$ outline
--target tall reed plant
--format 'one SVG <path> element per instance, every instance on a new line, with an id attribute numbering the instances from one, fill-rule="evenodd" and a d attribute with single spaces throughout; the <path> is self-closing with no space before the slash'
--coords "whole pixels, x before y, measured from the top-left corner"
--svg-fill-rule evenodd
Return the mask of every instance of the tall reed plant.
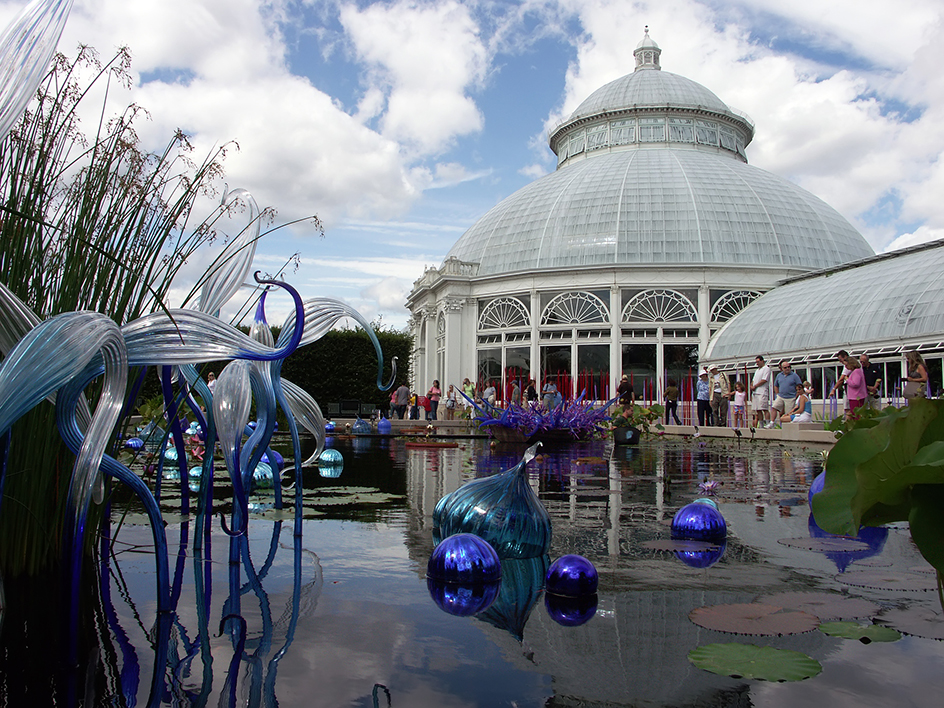
<path id="1" fill-rule="evenodd" d="M 0 145 L 0 279 L 42 319 L 72 310 L 95 310 L 122 324 L 165 306 L 165 302 L 176 275 L 195 252 L 216 237 L 215 226 L 226 210 L 222 205 L 201 218 L 195 212 L 220 183 L 225 146 L 195 163 L 187 136 L 178 130 L 161 152 L 143 149 L 135 128 L 146 112 L 133 104 L 116 116 L 107 115 L 107 95 L 117 85 L 129 85 L 130 53 L 124 49 L 103 65 L 93 50 L 83 47 L 73 61 L 59 54 L 27 111 Z M 14 426 L 0 526 L 0 569 L 6 576 L 50 570 L 61 556 L 61 514 L 74 458 L 59 441 L 52 406 L 46 402 Z M 91 112 L 97 118 L 92 136 L 84 135 L 79 118 Z"/>

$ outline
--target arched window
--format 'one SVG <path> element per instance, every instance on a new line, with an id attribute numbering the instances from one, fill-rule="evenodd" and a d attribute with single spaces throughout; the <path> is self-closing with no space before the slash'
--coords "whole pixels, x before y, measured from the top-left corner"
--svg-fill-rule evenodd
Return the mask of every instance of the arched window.
<path id="1" fill-rule="evenodd" d="M 609 312 L 605 303 L 598 297 L 592 294 L 584 292 L 572 292 L 558 295 L 552 299 L 544 310 L 541 325 L 607 323 L 609 319 Z"/>
<path id="2" fill-rule="evenodd" d="M 483 309 L 479 318 L 478 326 L 479 330 L 501 329 L 511 327 L 530 327 L 530 319 L 528 310 L 522 302 L 516 298 L 510 297 L 503 297 L 491 301 Z"/>
<path id="3" fill-rule="evenodd" d="M 646 291 L 636 294 L 624 307 L 622 315 L 622 322 L 697 322 L 697 313 L 696 309 L 689 299 L 677 291 L 664 289 Z"/>
<path id="4" fill-rule="evenodd" d="M 759 292 L 747 290 L 739 290 L 725 293 L 722 297 L 717 300 L 711 311 L 710 318 L 712 322 L 725 322 L 743 309 L 754 300 L 761 295 Z"/>

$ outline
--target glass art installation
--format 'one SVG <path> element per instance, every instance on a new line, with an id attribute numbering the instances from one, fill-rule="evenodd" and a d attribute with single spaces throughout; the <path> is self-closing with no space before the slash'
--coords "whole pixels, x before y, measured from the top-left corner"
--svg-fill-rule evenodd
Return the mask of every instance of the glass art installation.
<path id="1" fill-rule="evenodd" d="M 547 593 L 570 597 L 576 597 L 595 594 L 598 586 L 598 573 L 593 563 L 581 555 L 569 554 L 559 558 L 551 564 L 545 579 L 545 589 Z"/>
<path id="2" fill-rule="evenodd" d="M 528 482 L 527 465 L 535 456 L 540 443 L 536 443 L 526 451 L 517 466 L 491 477 L 473 480 L 439 500 L 433 512 L 434 533 L 444 538 L 460 533 L 470 533 L 481 537 L 493 546 L 500 558 L 531 558 L 546 555 L 550 547 L 552 530 L 550 518 L 542 503 Z"/>
<path id="3" fill-rule="evenodd" d="M 718 509 L 710 505 L 702 503 L 691 503 L 681 508 L 674 516 L 671 526 L 671 535 L 673 539 L 704 541 L 721 541 L 725 539 L 727 534 L 726 522 Z"/>
<path id="4" fill-rule="evenodd" d="M 441 582 L 466 584 L 491 583 L 501 580 L 502 575 L 501 562 L 495 550 L 488 542 L 473 534 L 467 533 L 457 533 L 442 540 L 433 551 L 428 562 L 427 577 Z"/>
<path id="5" fill-rule="evenodd" d="M 352 434 L 359 435 L 370 434 L 372 431 L 370 423 L 364 420 L 358 416 L 352 426 Z"/>

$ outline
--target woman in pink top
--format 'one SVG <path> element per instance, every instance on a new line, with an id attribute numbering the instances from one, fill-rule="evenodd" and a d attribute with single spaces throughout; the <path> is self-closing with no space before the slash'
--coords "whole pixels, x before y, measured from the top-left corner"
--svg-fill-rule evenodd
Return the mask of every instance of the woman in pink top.
<path id="1" fill-rule="evenodd" d="M 434 380 L 432 385 L 427 393 L 427 398 L 429 399 L 431 406 L 431 420 L 437 420 L 437 415 L 438 407 L 442 392 L 438 380 Z"/>
<path id="2" fill-rule="evenodd" d="M 845 365 L 850 371 L 846 382 L 850 413 L 854 413 L 856 409 L 862 406 L 867 399 L 868 395 L 864 374 L 858 361 L 855 357 L 847 357 Z"/>

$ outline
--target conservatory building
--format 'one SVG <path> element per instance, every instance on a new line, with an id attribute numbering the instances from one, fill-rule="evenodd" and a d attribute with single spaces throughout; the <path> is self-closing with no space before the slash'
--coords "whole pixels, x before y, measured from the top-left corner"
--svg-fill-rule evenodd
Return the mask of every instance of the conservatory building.
<path id="1" fill-rule="evenodd" d="M 549 137 L 549 145 L 558 158 L 558 170 L 524 187 L 492 208 L 457 241 L 439 268 L 430 268 L 415 283 L 408 299 L 414 338 L 413 384 L 419 390 L 438 378 L 444 387 L 469 377 L 482 385 L 492 380 L 505 400 L 514 381 L 554 382 L 565 395 L 601 400 L 612 396 L 622 373 L 631 376 L 637 395 L 655 399 L 668 379 L 686 380 L 705 354 L 711 336 L 744 307 L 784 280 L 874 255 L 864 238 L 830 206 L 792 183 L 748 164 L 746 149 L 753 137 L 753 123 L 702 85 L 661 69 L 661 50 L 647 34 L 635 49 L 635 71 L 596 90 Z"/>

